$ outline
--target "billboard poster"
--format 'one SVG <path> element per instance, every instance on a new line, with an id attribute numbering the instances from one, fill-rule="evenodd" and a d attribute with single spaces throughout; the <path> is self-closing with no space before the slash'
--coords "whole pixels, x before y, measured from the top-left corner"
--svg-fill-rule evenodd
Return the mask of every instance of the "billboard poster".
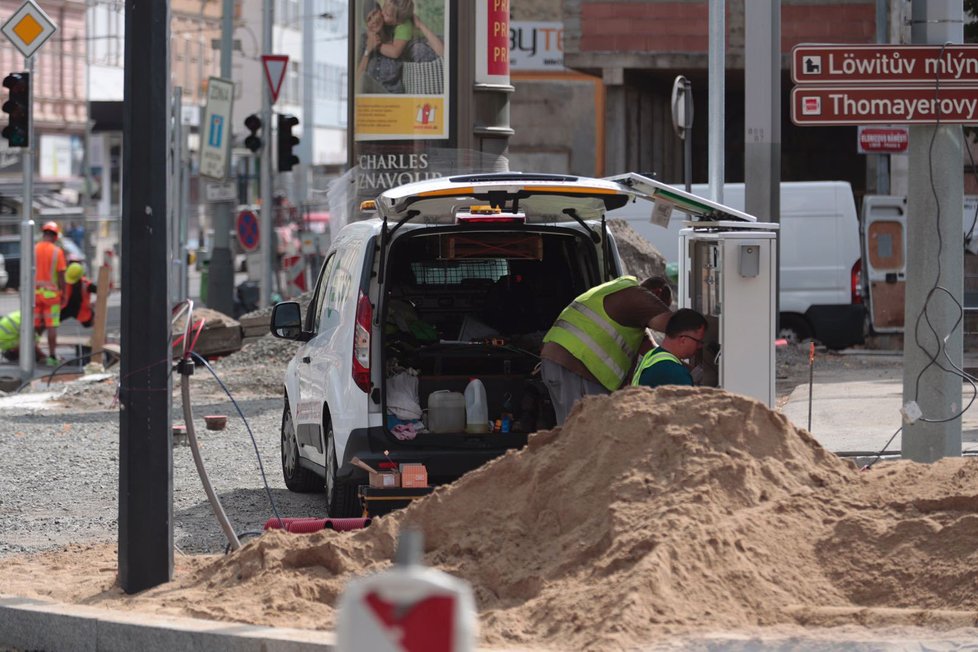
<path id="1" fill-rule="evenodd" d="M 449 138 L 449 71 L 448 60 L 450 10 L 448 0 L 355 0 L 354 64 L 354 140 L 361 141 L 423 140 L 444 140 Z"/>

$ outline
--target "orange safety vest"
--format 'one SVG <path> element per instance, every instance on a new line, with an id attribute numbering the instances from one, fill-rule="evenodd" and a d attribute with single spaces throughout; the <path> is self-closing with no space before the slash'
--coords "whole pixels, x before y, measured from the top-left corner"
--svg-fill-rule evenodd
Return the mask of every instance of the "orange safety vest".
<path id="1" fill-rule="evenodd" d="M 48 290 L 56 293 L 60 291 L 57 273 L 65 270 L 67 266 L 63 250 L 54 243 L 42 240 L 35 247 L 35 259 L 36 263 L 35 282 L 35 290 Z"/>
<path id="2" fill-rule="evenodd" d="M 90 321 L 93 317 L 93 312 L 91 306 L 91 293 L 89 289 L 92 284 L 87 278 L 83 277 L 76 283 L 67 285 L 61 305 L 61 319 L 75 318 L 83 324 Z M 73 303 L 77 303 L 77 315 L 71 304 Z M 74 299 L 76 293 L 80 293 L 80 299 Z"/>

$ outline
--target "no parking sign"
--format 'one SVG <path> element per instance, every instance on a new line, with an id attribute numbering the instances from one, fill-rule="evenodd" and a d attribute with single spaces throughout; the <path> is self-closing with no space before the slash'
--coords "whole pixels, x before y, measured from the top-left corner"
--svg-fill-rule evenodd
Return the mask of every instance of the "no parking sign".
<path id="1" fill-rule="evenodd" d="M 237 215 L 236 222 L 236 231 L 239 242 L 243 250 L 247 252 L 255 251 L 259 245 L 259 224 L 257 215 L 252 210 L 243 210 Z"/>

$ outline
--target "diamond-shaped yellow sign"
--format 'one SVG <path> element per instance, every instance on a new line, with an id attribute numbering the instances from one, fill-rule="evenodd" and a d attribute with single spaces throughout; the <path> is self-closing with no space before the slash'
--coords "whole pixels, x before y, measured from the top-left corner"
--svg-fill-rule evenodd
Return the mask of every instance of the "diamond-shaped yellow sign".
<path id="1" fill-rule="evenodd" d="M 0 30 L 21 53 L 25 57 L 30 57 L 58 28 L 39 6 L 32 0 L 26 0 L 22 6 L 5 22 Z"/>
<path id="2" fill-rule="evenodd" d="M 21 19 L 17 25 L 12 28 L 15 33 L 28 45 L 32 43 L 43 31 L 43 27 L 32 15 L 28 14 Z"/>

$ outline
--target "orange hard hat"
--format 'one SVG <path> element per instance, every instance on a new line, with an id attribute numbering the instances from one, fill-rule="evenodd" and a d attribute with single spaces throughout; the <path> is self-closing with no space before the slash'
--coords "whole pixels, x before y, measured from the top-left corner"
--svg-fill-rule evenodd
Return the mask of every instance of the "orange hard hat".
<path id="1" fill-rule="evenodd" d="M 60 236 L 61 231 L 59 225 L 53 221 L 49 221 L 42 226 L 42 231 L 50 231 Z"/>

